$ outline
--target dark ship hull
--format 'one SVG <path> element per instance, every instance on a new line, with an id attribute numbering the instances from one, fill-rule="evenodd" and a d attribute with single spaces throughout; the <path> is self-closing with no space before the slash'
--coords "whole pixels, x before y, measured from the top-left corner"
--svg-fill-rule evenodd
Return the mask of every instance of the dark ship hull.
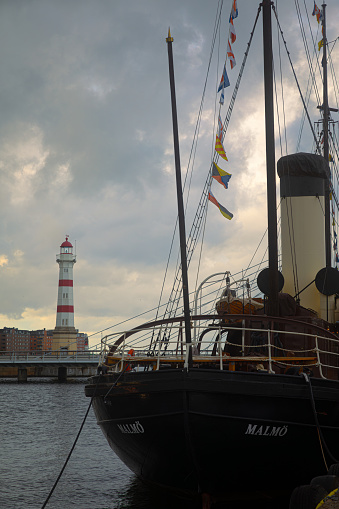
<path id="1" fill-rule="evenodd" d="M 312 395 L 308 381 L 302 376 L 276 375 L 265 373 L 248 373 L 195 368 L 188 370 L 169 369 L 150 372 L 125 373 L 113 390 L 108 392 L 120 374 L 94 377 L 86 388 L 86 396 L 93 396 L 93 405 L 98 421 L 111 447 L 122 460 L 137 476 L 146 481 L 191 495 L 205 492 L 213 496 L 243 496 L 247 493 L 272 493 L 292 490 L 296 485 L 309 482 L 312 477 L 326 473 L 323 452 L 316 422 L 318 418 L 325 443 L 333 455 L 339 458 L 339 382 L 321 379 L 311 379 L 317 414 L 313 412 Z"/>

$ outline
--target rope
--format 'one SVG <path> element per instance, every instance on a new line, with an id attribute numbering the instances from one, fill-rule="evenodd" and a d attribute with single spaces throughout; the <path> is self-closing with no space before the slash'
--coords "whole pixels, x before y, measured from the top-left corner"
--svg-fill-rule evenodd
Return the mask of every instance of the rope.
<path id="1" fill-rule="evenodd" d="M 70 451 L 60 472 L 56 480 L 45 501 L 41 509 L 45 508 L 55 489 L 64 471 L 73 452 L 77 442 L 79 438 L 83 428 L 93 401 L 95 395 L 97 390 L 99 380 L 102 375 L 100 373 L 99 378 L 99 379 L 95 387 L 95 389 L 92 397 L 89 404 L 84 418 L 81 425 L 78 433 Z"/>
<path id="2" fill-rule="evenodd" d="M 329 457 L 334 463 L 338 463 L 338 461 L 332 454 L 328 448 L 321 430 L 316 410 L 314 396 L 311 382 L 310 378 L 307 374 L 303 372 L 302 375 L 304 376 L 305 380 L 309 387 L 310 393 L 311 402 L 314 418 L 318 433 L 319 439 L 320 444 L 323 455 L 325 465 L 327 470 L 328 470 L 326 460 L 324 455 L 323 448 L 324 448 L 327 453 Z"/>
<path id="3" fill-rule="evenodd" d="M 306 105 L 301 89 L 299 84 L 289 52 L 287 48 L 287 44 L 285 39 L 284 38 L 283 34 L 274 5 L 272 5 L 272 8 L 274 13 L 276 17 L 277 23 L 286 51 L 290 64 L 296 83 L 304 108 L 310 127 L 317 149 L 319 154 L 321 154 L 321 150 L 317 139 L 314 131 L 313 127 Z"/>

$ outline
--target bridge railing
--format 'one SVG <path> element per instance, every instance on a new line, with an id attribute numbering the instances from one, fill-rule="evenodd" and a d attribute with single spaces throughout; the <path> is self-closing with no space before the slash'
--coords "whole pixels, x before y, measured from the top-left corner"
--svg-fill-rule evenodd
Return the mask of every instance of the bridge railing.
<path id="1" fill-rule="evenodd" d="M 47 351 L 32 352 L 22 351 L 17 351 L 7 352 L 9 351 L 0 352 L 0 364 L 10 362 L 14 364 L 17 363 L 29 362 L 33 363 L 37 362 L 41 363 L 42 362 L 50 363 L 55 362 L 98 362 L 100 357 L 101 350 L 75 351 L 52 351 Z"/>

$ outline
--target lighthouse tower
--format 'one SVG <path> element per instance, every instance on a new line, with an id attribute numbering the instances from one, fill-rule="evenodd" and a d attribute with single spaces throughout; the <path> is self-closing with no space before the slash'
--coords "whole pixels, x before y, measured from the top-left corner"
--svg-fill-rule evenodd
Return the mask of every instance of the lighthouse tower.
<path id="1" fill-rule="evenodd" d="M 73 289 L 73 267 L 76 262 L 76 257 L 73 253 L 73 245 L 68 241 L 68 234 L 65 241 L 60 245 L 60 253 L 56 255 L 56 260 L 59 265 L 59 280 L 57 305 L 56 326 L 53 332 L 53 351 L 60 350 L 76 350 L 77 346 L 76 342 L 77 338 L 77 332 L 74 326 L 74 312 Z"/>

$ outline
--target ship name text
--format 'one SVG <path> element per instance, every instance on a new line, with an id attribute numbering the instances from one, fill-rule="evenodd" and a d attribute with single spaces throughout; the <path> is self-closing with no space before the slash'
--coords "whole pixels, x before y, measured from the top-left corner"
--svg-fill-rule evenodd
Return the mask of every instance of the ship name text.
<path id="1" fill-rule="evenodd" d="M 252 424 L 248 424 L 247 430 L 246 430 L 245 434 L 252 435 L 271 436 L 278 437 L 282 437 L 286 435 L 288 431 L 288 426 L 284 425 L 285 426 L 269 426 Z"/>
<path id="2" fill-rule="evenodd" d="M 139 421 L 135 421 L 135 423 L 127 424 L 119 424 L 117 425 L 121 433 L 134 434 L 144 433 L 144 429 L 142 425 L 141 425 Z"/>

